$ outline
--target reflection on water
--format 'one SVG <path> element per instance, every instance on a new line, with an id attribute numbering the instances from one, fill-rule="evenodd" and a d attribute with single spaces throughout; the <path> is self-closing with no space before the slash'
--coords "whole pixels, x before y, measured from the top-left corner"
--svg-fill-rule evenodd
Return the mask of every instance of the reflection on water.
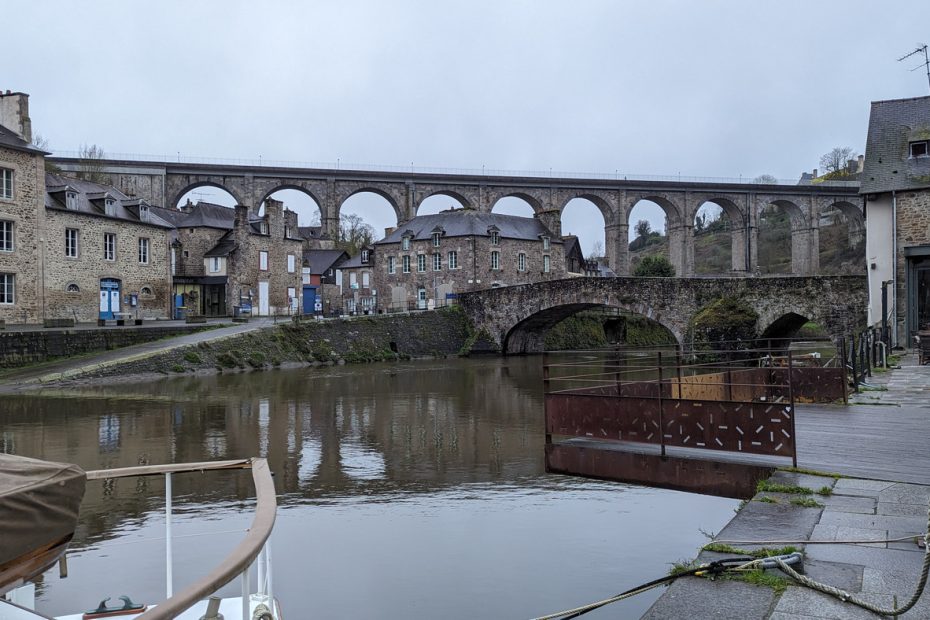
<path id="1" fill-rule="evenodd" d="M 275 587 L 289 617 L 528 617 L 604 597 L 665 573 L 669 563 L 692 555 L 703 539 L 698 529 L 717 530 L 733 515 L 730 500 L 545 474 L 540 357 L 422 362 L 266 372 L 201 378 L 179 377 L 152 383 L 76 389 L 0 400 L 0 448 L 12 453 L 77 463 L 86 469 L 264 456 L 274 471 L 280 506 L 274 541 Z M 51 614 L 94 606 L 101 598 L 123 594 L 152 601 L 164 593 L 163 483 L 160 477 L 89 483 L 70 560 L 70 576 L 62 581 L 53 570 L 39 587 L 41 610 Z M 201 574 L 240 539 L 251 518 L 252 480 L 247 472 L 176 475 L 173 486 L 177 504 L 176 587 Z M 658 593 L 623 603 L 603 616 L 635 616 L 648 606 Z"/>

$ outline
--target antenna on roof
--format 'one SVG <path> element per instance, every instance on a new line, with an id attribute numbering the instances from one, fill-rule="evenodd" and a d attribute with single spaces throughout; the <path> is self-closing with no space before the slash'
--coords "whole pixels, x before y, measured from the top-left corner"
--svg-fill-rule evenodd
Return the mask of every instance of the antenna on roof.
<path id="1" fill-rule="evenodd" d="M 910 70 L 912 71 L 916 70 L 922 67 L 926 67 L 928 82 L 928 86 L 930 86 L 930 58 L 928 58 L 928 46 L 924 44 L 918 47 L 914 50 L 898 59 L 898 61 L 902 61 L 912 56 L 922 53 L 924 56 L 924 62 Z"/>

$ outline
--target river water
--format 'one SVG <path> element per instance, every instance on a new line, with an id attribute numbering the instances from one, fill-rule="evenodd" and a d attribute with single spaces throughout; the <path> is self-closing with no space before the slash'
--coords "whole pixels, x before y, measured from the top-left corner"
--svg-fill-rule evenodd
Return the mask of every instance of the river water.
<path id="1" fill-rule="evenodd" d="M 272 371 L 209 377 L 173 377 L 153 382 L 73 388 L 30 396 L 0 396 L 0 451 L 79 464 L 86 469 L 265 456 L 275 474 L 280 508 L 273 538 L 274 588 L 287 618 L 528 618 L 600 599 L 665 574 L 672 562 L 693 557 L 708 531 L 718 531 L 733 516 L 734 500 L 545 474 L 541 357 L 428 361 Z M 69 554 L 69 577 L 50 571 L 38 585 L 39 610 L 50 615 L 93 608 L 103 597 L 125 595 L 149 603 L 165 597 L 162 478 L 88 482 L 81 522 Z M 239 541 L 251 520 L 254 494 L 248 472 L 175 475 L 175 591 L 204 572 Z M 592 617 L 638 617 L 662 592 L 655 590 L 588 615 Z M 235 595 L 236 582 L 222 592 Z"/>

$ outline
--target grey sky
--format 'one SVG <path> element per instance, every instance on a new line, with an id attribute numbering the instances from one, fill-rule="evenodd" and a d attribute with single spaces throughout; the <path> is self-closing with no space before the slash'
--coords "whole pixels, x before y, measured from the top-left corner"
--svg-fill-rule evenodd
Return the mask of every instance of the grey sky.
<path id="1" fill-rule="evenodd" d="M 480 169 L 541 170 L 751 178 L 764 173 L 791 179 L 816 166 L 820 155 L 839 144 L 863 151 L 870 100 L 930 95 L 926 78 L 915 59 L 900 63 L 895 60 L 930 38 L 930 2 L 662 2 L 578 1 L 348 2 L 33 2 L 16 5 L 17 28 L 3 30 L 4 64 L 1 88 L 29 92 L 34 131 L 46 136 L 54 150 L 75 151 L 82 144 L 99 144 L 108 152 L 320 162 L 368 163 Z M 602 232 L 600 217 L 591 205 L 567 212 L 562 230 L 581 234 L 586 250 Z M 354 208 L 378 228 L 393 224 L 393 216 L 362 196 Z"/>

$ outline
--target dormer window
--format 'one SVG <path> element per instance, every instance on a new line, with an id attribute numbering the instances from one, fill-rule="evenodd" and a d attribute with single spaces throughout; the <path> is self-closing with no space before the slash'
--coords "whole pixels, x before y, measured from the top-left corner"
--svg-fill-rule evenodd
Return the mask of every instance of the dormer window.
<path id="1" fill-rule="evenodd" d="M 406 251 L 407 250 L 409 250 L 410 246 L 410 237 L 406 235 L 402 237 L 402 249 Z"/>
<path id="2" fill-rule="evenodd" d="M 142 221 L 149 221 L 149 210 L 148 206 L 144 204 L 139 204 L 139 219 Z"/>
<path id="3" fill-rule="evenodd" d="M 77 210 L 77 192 L 68 191 L 66 194 L 66 208 L 70 210 Z"/>
<path id="4" fill-rule="evenodd" d="M 493 229 L 490 233 L 490 241 L 491 245 L 495 245 L 495 246 L 500 244 L 500 238 L 499 231 Z"/>
<path id="5" fill-rule="evenodd" d="M 547 252 L 550 248 L 550 238 L 546 236 L 543 236 L 542 238 L 543 246 L 543 250 Z"/>
<path id="6" fill-rule="evenodd" d="M 268 223 L 266 220 L 262 220 L 264 221 L 261 221 L 259 227 L 260 233 L 265 235 L 269 234 L 269 230 Z"/>
<path id="7" fill-rule="evenodd" d="M 432 233 L 432 243 L 433 247 L 440 247 L 440 239 L 441 235 L 439 232 L 436 232 Z"/>
<path id="8" fill-rule="evenodd" d="M 114 199 L 110 198 L 105 198 L 105 211 L 106 215 L 111 216 L 115 216 L 116 203 Z"/>
<path id="9" fill-rule="evenodd" d="M 930 156 L 930 149 L 928 149 L 928 141 L 909 142 L 909 155 L 911 158 L 924 157 Z"/>
<path id="10" fill-rule="evenodd" d="M 363 249 L 362 251 L 361 249 L 361 262 L 364 263 L 368 263 L 369 261 L 369 250 L 367 250 Z"/>

